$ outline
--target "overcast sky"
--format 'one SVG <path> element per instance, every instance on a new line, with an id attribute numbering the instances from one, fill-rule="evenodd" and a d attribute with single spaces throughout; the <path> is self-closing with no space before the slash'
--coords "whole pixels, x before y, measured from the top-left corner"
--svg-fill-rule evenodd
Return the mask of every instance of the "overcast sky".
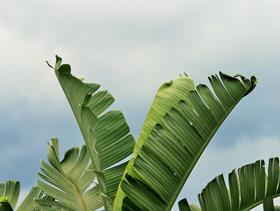
<path id="1" fill-rule="evenodd" d="M 79 1 L 54 0 L 44 1 L 30 0 L 6 1 L 0 0 L 0 135 L 1 139 L 0 168 L 0 182 L 10 178 L 20 180 L 24 193 L 34 184 L 41 159 L 46 159 L 47 143 L 52 137 L 59 137 L 63 151 L 73 146 L 80 146 L 83 142 L 73 116 L 51 69 L 45 63 L 45 59 L 53 63 L 55 54 L 62 56 L 65 62 L 70 63 L 75 74 L 90 81 L 99 83 L 113 94 L 117 100 L 113 107 L 122 109 L 136 138 L 143 124 L 144 119 L 158 87 L 164 82 L 176 77 L 181 73 L 186 72 L 198 83 L 207 83 L 208 76 L 221 70 L 230 74 L 240 73 L 247 76 L 256 75 L 259 83 L 255 91 L 243 100 L 232 113 L 213 139 L 192 174 L 180 196 L 197 203 L 196 196 L 209 180 L 221 173 L 229 173 L 232 169 L 261 158 L 267 159 L 274 156 L 279 156 L 280 142 L 279 118 L 280 98 L 279 86 L 280 48 L 280 1 L 276 0 L 192 1 L 184 0 L 162 1 L 131 1 L 127 0 Z"/>

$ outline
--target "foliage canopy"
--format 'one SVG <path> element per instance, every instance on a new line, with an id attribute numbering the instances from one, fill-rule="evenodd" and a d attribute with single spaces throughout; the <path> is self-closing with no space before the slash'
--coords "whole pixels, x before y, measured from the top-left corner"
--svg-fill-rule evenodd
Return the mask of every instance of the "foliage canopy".
<path id="1" fill-rule="evenodd" d="M 33 187 L 29 194 L 16 210 L 79 210 L 83 211 L 100 209 L 111 210 L 170 210 L 173 206 L 177 197 L 195 165 L 217 130 L 239 101 L 253 90 L 257 84 L 254 76 L 248 79 L 241 75 L 230 76 L 221 72 L 217 75 L 209 76 L 211 87 L 201 84 L 196 86 L 191 78 L 186 75 L 181 76 L 162 85 L 157 92 L 146 118 L 140 134 L 136 142 L 122 112 L 118 110 L 108 110 L 114 101 L 113 96 L 106 90 L 100 89 L 100 85 L 95 83 L 87 83 L 73 75 L 69 64 L 62 64 L 62 59 L 57 56 L 53 69 L 60 85 L 69 103 L 85 141 L 85 145 L 80 148 L 75 147 L 68 150 L 65 154 L 63 159 L 59 159 L 59 146 L 58 139 L 52 139 L 48 151 L 48 162 L 42 161 L 38 176 L 37 187 Z M 279 158 L 270 158 L 268 165 L 268 170 L 266 175 L 264 161 L 260 160 L 232 171 L 228 177 L 229 183 L 228 187 L 222 174 L 207 184 L 198 197 L 201 206 L 190 205 L 186 199 L 182 199 L 179 203 L 180 210 L 194 211 L 199 210 L 207 211 L 218 210 L 248 210 L 262 203 L 265 210 L 277 210 L 273 203 L 273 198 L 279 197 L 280 187 Z M 18 181 L 8 181 L 0 185 L 0 210 L 12 210 L 16 208 L 20 186 Z"/>

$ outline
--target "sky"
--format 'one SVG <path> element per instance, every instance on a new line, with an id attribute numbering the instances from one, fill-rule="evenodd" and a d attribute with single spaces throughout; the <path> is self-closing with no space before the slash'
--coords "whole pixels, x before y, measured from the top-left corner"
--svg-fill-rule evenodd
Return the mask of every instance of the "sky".
<path id="1" fill-rule="evenodd" d="M 125 115 L 133 134 L 137 138 L 155 94 L 160 85 L 184 72 L 191 76 L 198 83 L 208 83 L 207 77 L 211 74 L 221 71 L 231 74 L 254 75 L 258 78 L 257 88 L 236 107 L 214 137 L 192 173 L 179 197 L 186 197 L 192 202 L 197 202 L 196 196 L 211 179 L 222 173 L 228 174 L 232 169 L 256 160 L 279 156 L 280 142 L 280 131 L 278 127 L 280 100 L 279 84 L 280 18 L 279 14 L 280 2 L 276 0 L 239 0 L 231 1 L 215 0 L 211 1 L 193 0 L 152 0 L 132 1 L 126 0 L 80 1 L 52 0 L 46 1 L 24 0 L 10 1 L 0 0 L 0 137 L 0 182 L 9 179 L 21 180 L 22 197 L 36 181 L 40 160 L 46 160 L 47 144 L 52 137 L 59 137 L 62 152 L 73 146 L 81 146 L 83 141 L 73 116 L 53 72 L 46 64 L 46 60 L 53 64 L 55 54 L 60 55 L 66 63 L 71 63 L 74 74 L 92 82 L 98 83 L 111 92 L 116 99 L 113 108 L 121 109 Z"/>

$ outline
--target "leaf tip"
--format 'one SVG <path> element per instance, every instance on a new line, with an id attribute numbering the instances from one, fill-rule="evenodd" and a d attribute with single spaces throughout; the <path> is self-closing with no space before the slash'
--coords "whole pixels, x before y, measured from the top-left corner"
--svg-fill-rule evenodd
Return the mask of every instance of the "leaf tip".
<path id="1" fill-rule="evenodd" d="M 49 60 L 46 60 L 46 64 L 51 68 L 54 69 L 54 67 L 47 61 Z"/>

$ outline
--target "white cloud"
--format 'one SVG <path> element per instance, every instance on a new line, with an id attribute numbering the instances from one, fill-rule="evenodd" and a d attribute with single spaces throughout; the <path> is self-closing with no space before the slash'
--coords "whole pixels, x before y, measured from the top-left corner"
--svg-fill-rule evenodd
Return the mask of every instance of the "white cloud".
<path id="1" fill-rule="evenodd" d="M 111 1 L 82 1 L 78 2 L 60 1 L 37 2 L 33 1 L 27 3 L 23 1 L 4 3 L 0 10 L 0 20 L 1 44 L 0 55 L 2 59 L 0 66 L 0 96 L 13 99 L 22 97 L 36 104 L 54 103 L 62 97 L 56 97 L 60 91 L 51 71 L 45 65 L 44 60 L 53 58 L 54 54 L 58 53 L 74 66 L 74 72 L 90 80 L 99 82 L 111 90 L 118 100 L 141 103 L 146 100 L 151 100 L 160 84 L 172 78 L 185 71 L 196 79 L 204 81 L 207 75 L 222 69 L 233 73 L 243 72 L 249 75 L 263 71 L 256 66 L 266 67 L 267 73 L 280 75 L 267 67 L 272 64 L 279 66 L 277 55 L 279 47 L 278 38 L 280 34 L 277 7 L 280 3 L 272 0 L 264 2 L 246 1 L 227 2 L 218 0 L 212 1 L 164 1 L 139 1 L 133 2 L 125 0 L 117 2 Z"/>
<path id="2" fill-rule="evenodd" d="M 29 103 L 33 103 L 36 105 L 43 105 L 47 103 L 50 105 L 55 100 L 54 96 L 59 95 L 58 89 L 54 76 L 46 66 L 43 55 L 46 54 L 45 50 L 36 45 L 36 43 L 31 43 L 25 40 L 20 39 L 11 31 L 0 25 L 0 30 L 1 36 L 0 43 L 1 47 L 0 52 L 0 56 L 2 59 L 0 66 L 0 90 L 1 106 L 6 105 L 18 100 L 23 100 Z"/>

